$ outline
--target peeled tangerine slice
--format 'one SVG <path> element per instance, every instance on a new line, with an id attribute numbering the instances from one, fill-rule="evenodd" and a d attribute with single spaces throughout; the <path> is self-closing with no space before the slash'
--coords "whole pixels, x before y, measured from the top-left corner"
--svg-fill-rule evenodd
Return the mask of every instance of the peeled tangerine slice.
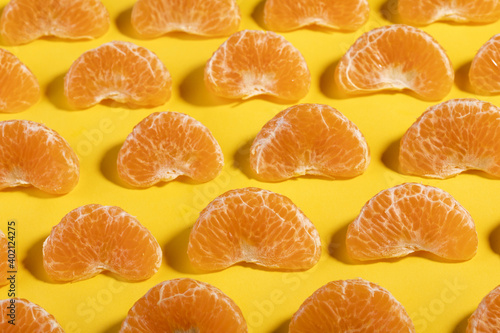
<path id="1" fill-rule="evenodd" d="M 169 72 L 157 55 L 147 49 L 129 42 L 117 41 L 112 41 L 92 50 L 83 53 L 71 66 L 64 79 L 64 93 L 68 100 L 69 104 L 76 108 L 88 108 L 104 100 L 108 99 L 136 106 L 149 107 L 162 105 L 170 98 L 172 81 Z"/>
<path id="2" fill-rule="evenodd" d="M 375 260 L 379 259 L 401 257 L 416 251 L 426 251 L 448 260 L 463 261 L 471 259 L 477 251 L 478 239 L 474 222 L 468 212 L 448 193 L 438 188 L 414 183 L 407 183 L 381 191 L 365 204 L 357 218 L 349 225 L 346 239 L 347 251 L 350 257 L 357 260 Z"/>
<path id="3" fill-rule="evenodd" d="M 420 116 L 417 120 L 407 131 L 401 139 L 399 161 L 401 171 L 407 174 L 436 178 L 448 178 L 467 170 L 481 170 L 495 177 L 500 177 L 500 109 L 492 104 L 474 99 L 455 99 L 433 106 Z"/>
<path id="4" fill-rule="evenodd" d="M 222 169 L 224 162 L 223 153 L 218 143 L 208 128 L 190 116 L 175 112 L 162 112 L 151 114 L 134 127 L 133 131 L 129 134 L 119 152 L 117 164 L 119 177 L 129 185 L 137 187 L 149 187 L 161 181 L 170 181 L 180 176 L 186 176 L 198 182 L 206 182 L 216 177 Z"/>
<path id="5" fill-rule="evenodd" d="M 42 124 L 26 120 L 9 120 L 0 122 L 0 190 L 10 187 L 31 185 L 43 191 L 53 194 L 65 194 L 71 191 L 79 181 L 79 162 L 77 156 L 66 140 L 53 130 Z"/>
<path id="6" fill-rule="evenodd" d="M 188 256 L 192 264 L 196 267 L 207 271 L 220 270 L 240 262 L 247 262 L 268 268 L 284 270 L 307 270 L 318 262 L 321 251 L 321 243 L 319 235 L 313 224 L 289 198 L 273 192 L 257 188 L 244 188 L 229 191 L 214 199 L 201 213 L 190 234 L 188 248 Z"/>
<path id="7" fill-rule="evenodd" d="M 405 309 L 392 295 L 389 291 L 371 282 L 361 279 L 333 281 L 318 289 L 308 298 L 304 302 L 293 316 L 289 326 L 289 333 L 309 333 L 314 332 L 329 333 L 352 332 L 396 332 L 401 333 L 406 332 L 411 333 L 415 332 L 414 325 Z"/>
<path id="8" fill-rule="evenodd" d="M 500 93 L 500 34 L 497 34 L 487 41 L 479 50 L 472 61 L 469 73 L 469 78 L 472 89 L 477 93 L 485 95 L 497 94 Z"/>
<path id="9" fill-rule="evenodd" d="M 140 224 L 138 220 L 117 206 L 104 206 L 96 204 L 91 204 L 76 208 L 65 216 L 53 229 L 43 245 L 43 264 L 48 276 L 54 280 L 67 282 L 88 279 L 106 270 L 110 271 L 127 280 L 136 281 L 148 279 L 158 271 L 162 258 L 161 248 L 156 240 L 149 230 Z"/>
<path id="10" fill-rule="evenodd" d="M 8 299 L 0 300 L 0 331 L 4 333 L 8 333 L 29 332 L 64 333 L 64 331 L 60 325 L 53 316 L 40 306 L 25 299 L 19 298 Z M 9 322 L 10 320 L 14 320 L 15 325 Z M 15 309 L 12 313 L 12 303 Z M 14 316 L 8 316 L 12 314 Z"/>
<path id="11" fill-rule="evenodd" d="M 236 0 L 138 0 L 132 10 L 131 24 L 142 37 L 154 38 L 173 31 L 179 31 L 208 37 L 227 36 L 237 31 L 241 20 L 240 11 Z"/>
<path id="12" fill-rule="evenodd" d="M 291 107 L 279 113 L 263 127 L 256 137 L 252 145 L 250 155 L 250 164 L 253 171 L 261 180 L 270 181 L 279 181 L 307 174 L 324 176 L 333 178 L 354 177 L 363 173 L 368 166 L 370 159 L 369 149 L 366 141 L 359 129 L 341 113 L 330 106 L 318 104 L 299 104 Z"/>
<path id="13" fill-rule="evenodd" d="M 159 283 L 151 289 L 133 305 L 121 326 L 120 333 L 134 333 L 138 332 L 159 333 L 194 332 L 216 332 L 247 333 L 247 324 L 240 309 L 234 301 L 217 288 L 207 283 L 187 278 L 180 278 Z"/>
<path id="14" fill-rule="evenodd" d="M 110 21 L 109 13 L 104 6 L 99 0 L 11 0 L 4 8 L 0 21 L 0 31 L 3 38 L 9 43 L 14 45 L 27 43 L 44 36 L 54 36 L 67 39 L 95 38 L 101 36 L 109 29 Z"/>
<path id="15" fill-rule="evenodd" d="M 450 60 L 445 51 L 433 37 L 421 30 L 410 26 L 397 24 L 374 29 L 362 35 L 353 45 L 341 59 L 336 69 L 335 76 L 336 83 L 340 90 L 348 94 L 354 94 L 376 92 L 383 90 L 400 90 L 408 89 L 425 100 L 441 100 L 450 92 L 454 79 L 454 71 Z"/>
<path id="16" fill-rule="evenodd" d="M 500 328 L 500 286 L 495 287 L 489 294 L 485 296 L 469 319 L 467 328 L 465 333 L 497 333 Z"/>
<path id="17" fill-rule="evenodd" d="M 266 95 L 273 96 L 279 99 L 289 101 L 296 101 L 306 96 L 309 90 L 311 82 L 311 76 L 305 60 L 302 55 L 292 44 L 276 33 L 267 31 L 245 30 L 231 35 L 215 52 L 205 66 L 204 78 L 207 89 L 217 96 L 235 99 L 246 99 L 260 95 Z"/>

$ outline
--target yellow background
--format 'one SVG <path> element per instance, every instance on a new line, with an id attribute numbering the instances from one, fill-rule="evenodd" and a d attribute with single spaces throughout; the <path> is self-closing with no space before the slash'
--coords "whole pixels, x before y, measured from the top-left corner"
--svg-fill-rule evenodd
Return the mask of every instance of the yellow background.
<path id="1" fill-rule="evenodd" d="M 372 161 L 364 175 L 348 180 L 327 180 L 308 177 L 277 183 L 263 183 L 251 178 L 248 173 L 248 148 L 251 141 L 265 123 L 288 105 L 274 103 L 264 99 L 229 102 L 211 96 L 203 86 L 203 66 L 225 38 L 207 39 L 176 33 L 152 40 L 137 39 L 130 25 L 130 15 L 134 0 L 102 0 L 111 14 L 112 26 L 105 36 L 91 41 L 66 41 L 48 38 L 17 47 L 1 45 L 21 59 L 37 76 L 44 94 L 41 100 L 27 111 L 16 114 L 0 114 L 0 120 L 25 119 L 42 122 L 59 132 L 78 153 L 81 164 L 81 180 L 73 191 L 63 196 L 52 196 L 30 187 L 0 191 L 0 229 L 6 232 L 8 220 L 17 222 L 17 248 L 20 265 L 17 281 L 17 295 L 39 304 L 56 317 L 66 332 L 117 332 L 130 307 L 155 284 L 173 278 L 190 277 L 211 283 L 227 294 L 241 307 L 251 332 L 286 332 L 290 317 L 313 291 L 332 280 L 361 277 L 387 288 L 405 307 L 413 319 L 418 332 L 464 332 L 467 318 L 486 294 L 499 284 L 500 262 L 500 182 L 475 172 L 463 174 L 449 180 L 432 180 L 402 175 L 397 172 L 397 143 L 406 130 L 425 109 L 435 103 L 425 102 L 403 93 L 386 93 L 340 100 L 332 92 L 334 66 L 346 50 L 361 34 L 379 26 L 391 24 L 381 13 L 393 9 L 382 0 L 370 1 L 370 19 L 362 28 L 353 33 L 307 29 L 281 34 L 304 54 L 312 75 L 312 84 L 309 94 L 300 102 L 323 103 L 335 107 L 357 125 L 365 136 L 370 147 Z M 192 269 L 186 255 L 189 232 L 199 213 L 212 199 L 228 190 L 247 186 L 257 186 L 286 195 L 300 207 L 316 226 L 321 236 L 323 251 L 320 262 L 310 271 L 298 273 L 273 272 L 238 265 L 216 273 L 200 274 Z M 460 263 L 444 263 L 420 254 L 397 260 L 363 264 L 353 263 L 346 256 L 344 240 L 347 225 L 355 218 L 366 201 L 381 190 L 408 181 L 434 185 L 448 191 L 470 212 L 475 221 L 479 237 L 478 253 L 471 261 Z M 120 206 L 151 230 L 164 250 L 164 261 L 158 273 L 149 280 L 138 283 L 120 281 L 107 273 L 85 281 L 61 284 L 48 280 L 42 265 L 42 244 L 52 228 L 72 209 L 90 203 Z M 176 181 L 142 190 L 126 188 L 119 180 L 115 169 L 117 152 L 133 126 L 152 112 L 169 110 L 189 114 L 207 126 L 222 146 L 226 164 L 219 178 L 204 184 Z M 112 40 L 130 41 L 154 51 L 168 68 L 173 78 L 172 98 L 165 105 L 152 109 L 129 109 L 119 106 L 99 105 L 86 110 L 68 110 L 63 93 L 63 77 L 74 60 L 84 52 Z M 488 25 L 462 25 L 438 23 L 424 27 L 448 52 L 457 74 L 453 89 L 446 99 L 475 96 L 467 88 L 467 72 L 470 62 L 481 45 L 500 30 L 499 22 Z M 262 29 L 262 2 L 255 0 L 238 0 L 242 15 L 241 29 Z M 500 96 L 480 98 L 500 106 Z M 1 298 L 7 298 L 7 287 L 1 287 Z M 8 2 L 1 0 L 1 8 Z"/>

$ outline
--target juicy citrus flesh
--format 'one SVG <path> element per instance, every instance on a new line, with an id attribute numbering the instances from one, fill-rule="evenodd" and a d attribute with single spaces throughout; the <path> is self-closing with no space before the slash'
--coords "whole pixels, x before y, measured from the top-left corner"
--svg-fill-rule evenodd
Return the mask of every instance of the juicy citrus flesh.
<path id="1" fill-rule="evenodd" d="M 14 298 L 12 299 L 8 299 L 0 300 L 0 331 L 4 333 L 34 332 L 53 333 L 64 333 L 64 331 L 55 318 L 40 306 L 25 299 L 19 298 Z M 7 315 L 11 313 L 8 307 L 12 305 L 11 300 L 14 300 L 15 312 L 15 326 L 8 322 L 11 318 Z"/>
<path id="2" fill-rule="evenodd" d="M 307 174 L 323 176 L 333 178 L 354 177 L 363 173 L 368 166 L 370 159 L 369 149 L 366 140 L 355 124 L 338 111 L 330 106 L 318 104 L 301 104 L 290 107 L 279 113 L 266 124 L 257 135 L 251 147 L 250 156 L 250 164 L 253 171 L 261 180 L 270 181 L 279 181 Z"/>
<path id="3" fill-rule="evenodd" d="M 350 257 L 357 260 L 375 260 L 389 258 L 401 257 L 416 251 L 425 251 L 448 260 L 463 261 L 471 259 L 476 253 L 478 244 L 478 238 L 474 222 L 467 210 L 463 207 L 448 193 L 435 187 L 414 183 L 406 183 L 382 191 L 376 195 L 365 204 L 357 218 L 349 225 L 346 238 L 347 251 Z"/>
<path id="4" fill-rule="evenodd" d="M 205 66 L 204 77 L 206 88 L 217 96 L 235 99 L 247 99 L 255 96 L 264 95 L 272 96 L 282 100 L 295 101 L 305 97 L 309 90 L 311 82 L 311 76 L 305 60 L 300 52 L 289 42 L 281 36 L 269 31 L 245 30 L 231 35 L 214 53 Z"/>
<path id="5" fill-rule="evenodd" d="M 324 333 L 351 332 L 415 332 L 414 326 L 404 307 L 395 299 L 389 291 L 371 282 L 361 279 L 341 280 L 330 282 L 317 290 L 308 298 L 304 302 L 292 318 L 289 328 L 289 333 L 301 333 L 320 332 Z"/>
<path id="6" fill-rule="evenodd" d="M 8 284 L 9 282 L 7 279 L 10 274 L 6 273 L 10 270 L 15 271 L 15 266 L 13 269 L 9 268 L 9 264 L 11 263 L 7 260 L 9 260 L 8 251 L 8 241 L 6 236 L 0 229 L 0 282 L 0 286 L 2 286 Z"/>
<path id="7" fill-rule="evenodd" d="M 31 185 L 43 191 L 53 194 L 65 194 L 71 191 L 79 181 L 79 162 L 76 154 L 65 139 L 53 130 L 42 124 L 26 120 L 9 120 L 0 122 L 0 189 L 12 187 Z"/>
<path id="8" fill-rule="evenodd" d="M 500 93 L 500 34 L 497 34 L 485 43 L 479 50 L 473 59 L 469 72 L 469 78 L 472 89 L 478 94 L 487 95 L 496 94 Z"/>
<path id="9" fill-rule="evenodd" d="M 15 45 L 28 43 L 43 36 L 54 36 L 66 39 L 90 39 L 98 37 L 106 33 L 110 25 L 110 19 L 108 11 L 99 0 L 11 0 L 4 9 L 0 21 L 0 32 L 5 41 L 11 44 Z"/>
<path id="10" fill-rule="evenodd" d="M 117 166 L 120 178 L 130 185 L 137 187 L 149 187 L 161 181 L 170 181 L 180 176 L 186 176 L 198 182 L 206 182 L 216 177 L 220 172 L 224 164 L 223 153 L 218 143 L 208 128 L 190 116 L 175 112 L 161 112 L 151 114 L 135 126 L 133 130 L 126 139 L 118 154 Z"/>
<path id="11" fill-rule="evenodd" d="M 76 208 L 66 215 L 52 230 L 43 245 L 43 264 L 47 273 L 53 280 L 66 282 L 75 281 L 91 278 L 105 270 L 112 272 L 126 280 L 137 281 L 148 279 L 157 272 L 161 264 L 162 256 L 161 248 L 151 232 L 135 218 L 117 206 L 104 206 L 96 204 L 91 204 Z"/>
<path id="12" fill-rule="evenodd" d="M 362 35 L 351 47 L 341 59 L 335 71 L 335 79 L 339 90 L 347 94 L 373 93 L 384 90 L 408 90 L 425 100 L 441 100 L 450 92 L 454 79 L 454 71 L 450 60 L 445 51 L 433 37 L 421 30 L 407 25 L 395 24 L 374 29 Z"/>
<path id="13" fill-rule="evenodd" d="M 500 326 L 500 286 L 498 286 L 485 296 L 469 319 L 467 328 L 466 333 L 497 333 Z"/>
<path id="14" fill-rule="evenodd" d="M 290 199 L 282 195 L 269 191 L 257 188 L 243 188 L 229 191 L 214 199 L 200 214 L 190 234 L 188 248 L 188 256 L 193 266 L 206 271 L 221 270 L 240 262 L 247 262 L 271 269 L 288 270 L 305 270 L 310 268 L 318 262 L 321 251 L 321 243 L 319 235 L 314 225 Z"/>
<path id="15" fill-rule="evenodd" d="M 147 49 L 129 42 L 119 41 L 112 41 L 82 54 L 71 66 L 64 78 L 64 93 L 70 105 L 76 108 L 88 108 L 104 100 L 109 99 L 117 102 L 135 106 L 150 107 L 162 105 L 170 98 L 172 82 L 169 72 L 157 55 Z"/>
<path id="16" fill-rule="evenodd" d="M 199 332 L 223 332 L 242 333 L 247 332 L 247 325 L 240 309 L 235 302 L 220 290 L 210 284 L 188 278 L 180 278 L 159 283 L 151 289 L 133 305 L 121 326 L 120 333 L 139 332 L 160 333 Z"/>
<path id="17" fill-rule="evenodd" d="M 367 0 L 342 0 L 338 1 L 320 0 L 266 0 L 264 11 L 264 22 L 269 29 L 275 31 L 289 31 L 298 29 L 304 27 L 314 25 L 338 30 L 355 31 L 368 21 L 369 13 L 369 6 Z"/>
<path id="18" fill-rule="evenodd" d="M 179 31 L 197 35 L 210 37 L 227 36 L 237 31 L 240 24 L 241 18 L 239 7 L 236 0 L 138 0 L 132 10 L 132 17 L 131 22 L 136 31 L 143 37 L 154 38 L 173 31 Z"/>
<path id="19" fill-rule="evenodd" d="M 495 177 L 500 177 L 500 108 L 486 102 L 474 99 L 455 99 L 431 107 L 419 117 L 415 123 L 409 128 L 402 138 L 400 144 L 399 164 L 402 172 L 425 177 L 440 178 L 449 178 L 467 170 L 480 170 Z"/>

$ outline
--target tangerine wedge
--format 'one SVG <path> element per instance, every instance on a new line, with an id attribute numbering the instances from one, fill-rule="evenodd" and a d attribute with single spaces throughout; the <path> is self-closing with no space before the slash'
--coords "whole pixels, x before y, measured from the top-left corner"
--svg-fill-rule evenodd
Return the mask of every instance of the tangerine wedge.
<path id="1" fill-rule="evenodd" d="M 136 31 L 143 37 L 152 38 L 158 37 L 166 33 L 174 31 L 179 31 L 197 35 L 210 37 L 227 36 L 237 31 L 240 24 L 241 18 L 239 7 L 236 0 L 138 0 L 133 7 L 131 22 Z"/>
<path id="2" fill-rule="evenodd" d="M 140 332 L 157 333 L 198 332 L 220 332 L 243 333 L 247 332 L 247 325 L 240 309 L 234 301 L 217 288 L 207 283 L 187 278 L 180 278 L 159 283 L 151 289 L 133 305 L 121 326 L 120 333 L 136 333 Z"/>
<path id="3" fill-rule="evenodd" d="M 65 194 L 71 191 L 79 181 L 79 162 L 77 156 L 66 140 L 53 130 L 42 124 L 26 120 L 9 120 L 0 122 L 0 189 L 12 187 L 31 185 L 43 191 L 53 194 Z"/>
<path id="4" fill-rule="evenodd" d="M 290 199 L 282 195 L 262 189 L 250 187 L 228 191 L 215 199 L 201 212 L 189 236 L 188 253 L 189 260 L 197 268 L 208 271 L 221 270 L 240 262 L 246 262 L 273 269 L 286 270 L 307 270 L 316 264 L 320 258 L 321 248 L 321 243 L 319 235 L 314 225 Z"/>
<path id="5" fill-rule="evenodd" d="M 467 210 L 463 207 L 448 193 L 435 187 L 412 183 L 406 183 L 382 191 L 376 195 L 365 204 L 357 218 L 348 227 L 346 239 L 347 252 L 351 258 L 358 260 L 374 260 L 401 257 L 416 251 L 426 251 L 448 260 L 461 261 L 469 260 L 476 254 L 478 243 L 478 238 L 474 222 Z"/>
<path id="6" fill-rule="evenodd" d="M 118 154 L 117 166 L 120 178 L 130 185 L 137 187 L 149 187 L 161 181 L 170 181 L 180 176 L 186 176 L 198 182 L 206 182 L 216 177 L 222 169 L 224 162 L 222 150 L 208 128 L 190 116 L 175 112 L 160 112 L 151 114 L 134 127 L 133 131 L 127 137 Z"/>
<path id="7" fill-rule="evenodd" d="M 473 59 L 469 72 L 469 78 L 472 89 L 478 94 L 489 95 L 500 93 L 500 34 L 497 34 L 487 41 L 479 50 Z"/>
<path id="8" fill-rule="evenodd" d="M 12 298 L 0 300 L 0 331 L 4 333 L 34 332 L 53 333 L 64 333 L 64 331 L 55 318 L 40 306 L 25 299 L 19 298 Z M 8 322 L 13 318 L 8 315 L 12 313 L 10 308 L 7 308 L 13 303 L 15 307 L 15 325 Z"/>
<path id="9" fill-rule="evenodd" d="M 270 181 L 279 181 L 307 174 L 338 178 L 354 177 L 363 173 L 368 166 L 370 159 L 369 149 L 365 139 L 357 127 L 341 113 L 330 106 L 318 104 L 301 104 L 290 107 L 279 113 L 266 124 L 257 135 L 251 147 L 250 156 L 250 164 L 253 171 L 261 180 Z"/>
<path id="10" fill-rule="evenodd" d="M 204 77 L 206 88 L 217 96 L 234 99 L 247 99 L 255 96 L 264 95 L 272 96 L 282 100 L 291 101 L 296 101 L 306 96 L 311 84 L 311 76 L 305 60 L 302 55 L 292 44 L 276 33 L 253 30 L 244 30 L 231 35 L 214 53 L 205 66 Z"/>
<path id="11" fill-rule="evenodd" d="M 135 106 L 150 107 L 162 105 L 170 98 L 172 82 L 169 72 L 157 55 L 145 48 L 129 42 L 117 41 L 112 41 L 82 54 L 71 66 L 64 78 L 64 93 L 70 105 L 76 108 L 88 108 L 106 99 Z"/>
<path id="12" fill-rule="evenodd" d="M 161 248 L 156 240 L 149 230 L 140 224 L 138 220 L 117 206 L 104 206 L 96 204 L 91 204 L 76 208 L 66 215 L 52 230 L 43 245 L 43 264 L 47 273 L 53 280 L 65 282 L 89 279 L 105 270 L 110 271 L 127 280 L 136 281 L 148 279 L 158 271 L 162 258 Z"/>
<path id="13" fill-rule="evenodd" d="M 341 59 L 334 74 L 337 86 L 341 92 L 348 94 L 372 93 L 384 90 L 409 90 L 424 100 L 441 100 L 450 92 L 454 79 L 454 71 L 451 63 L 445 51 L 433 37 L 421 30 L 410 26 L 398 24 L 374 29 L 362 35 L 351 47 Z"/>
<path id="14" fill-rule="evenodd" d="M 7 279 L 9 275 L 7 271 L 11 270 L 15 270 L 15 266 L 14 269 L 9 269 L 9 264 L 13 264 L 12 263 L 9 259 L 9 255 L 8 242 L 6 235 L 0 230 L 0 282 L 0 286 L 2 286 L 8 284 L 9 282 Z"/>
<path id="15" fill-rule="evenodd" d="M 108 11 L 102 3 L 98 0 L 11 0 L 4 8 L 0 21 L 0 32 L 5 41 L 11 44 L 15 45 L 28 43 L 43 36 L 54 36 L 66 39 L 90 39 L 98 37 L 106 33 L 110 25 L 110 19 Z"/>
<path id="16" fill-rule="evenodd" d="M 415 332 L 414 326 L 408 314 L 404 308 L 389 291 L 371 282 L 361 279 L 341 280 L 330 282 L 317 290 L 308 298 L 304 302 L 293 316 L 289 326 L 289 333 L 305 333 L 318 332 L 327 333 L 350 332 L 400 332 Z"/>
<path id="17" fill-rule="evenodd" d="M 500 327 L 500 286 L 498 286 L 485 296 L 469 319 L 467 328 L 465 333 L 495 333 L 499 331 Z"/>

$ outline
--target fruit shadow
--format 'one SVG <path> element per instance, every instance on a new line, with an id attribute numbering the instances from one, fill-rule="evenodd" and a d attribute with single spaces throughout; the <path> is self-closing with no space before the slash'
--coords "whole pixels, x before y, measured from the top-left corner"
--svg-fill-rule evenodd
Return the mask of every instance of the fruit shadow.
<path id="1" fill-rule="evenodd" d="M 54 105 L 57 109 L 62 110 L 69 111 L 76 110 L 69 106 L 66 96 L 64 94 L 64 80 L 65 72 L 55 77 L 46 87 L 45 94 L 52 105 Z"/>
<path id="2" fill-rule="evenodd" d="M 141 39 L 141 38 L 137 32 L 133 27 L 131 23 L 131 18 L 132 10 L 133 6 L 119 13 L 115 21 L 117 27 L 120 32 L 121 33 L 126 36 L 133 39 Z"/>
<path id="3" fill-rule="evenodd" d="M 266 23 L 265 25 L 264 18 L 264 11 L 266 0 L 262 0 L 255 6 L 251 14 L 251 16 L 260 28 L 267 30 Z"/>
<path id="4" fill-rule="evenodd" d="M 236 151 L 233 156 L 233 166 L 237 168 L 249 179 L 255 179 L 256 177 L 255 173 L 252 170 L 250 166 L 249 155 L 250 157 L 250 149 L 253 142 L 254 138 L 249 140 L 239 148 Z"/>
<path id="5" fill-rule="evenodd" d="M 467 326 L 468 324 L 468 320 L 472 313 L 469 313 L 469 314 L 460 320 L 457 324 L 453 330 L 453 333 L 466 333 Z"/>
<path id="6" fill-rule="evenodd" d="M 289 327 L 291 320 L 291 318 L 284 320 L 281 324 L 274 329 L 271 333 L 288 333 L 289 331 Z"/>
<path id="7" fill-rule="evenodd" d="M 21 186 L 6 188 L 1 190 L 2 193 L 17 192 L 21 191 L 22 192 L 31 197 L 42 199 L 50 199 L 59 197 L 64 195 L 66 194 L 53 194 L 45 192 L 33 186 L 29 185 L 27 186 Z"/>
<path id="8" fill-rule="evenodd" d="M 469 73 L 472 61 L 469 61 L 462 65 L 457 69 L 455 73 L 455 77 L 454 81 L 459 90 L 465 92 L 470 93 L 474 93 L 474 92 L 470 84 L 469 77 Z"/>
<path id="9" fill-rule="evenodd" d="M 123 188 L 129 189 L 133 188 L 123 182 L 120 178 L 118 174 L 117 167 L 117 161 L 119 150 L 121 149 L 122 143 L 120 143 L 107 150 L 104 154 L 100 164 L 100 170 L 104 177 L 112 183 L 119 186 Z"/>
<path id="10" fill-rule="evenodd" d="M 202 274 L 202 272 L 194 268 L 191 264 L 188 257 L 187 253 L 187 249 L 189 241 L 189 237 L 192 227 L 190 226 L 181 231 L 168 241 L 164 248 L 164 254 L 166 258 L 167 264 L 173 269 L 180 273 L 187 274 Z"/>
<path id="11" fill-rule="evenodd" d="M 57 282 L 50 279 L 45 270 L 43 266 L 43 244 L 47 236 L 44 236 L 36 241 L 28 250 L 25 258 L 22 262 L 22 264 L 32 276 L 41 281 L 54 284 L 61 284 Z"/>
<path id="12" fill-rule="evenodd" d="M 397 23 L 395 24 L 403 23 L 399 14 L 398 9 L 398 0 L 389 0 L 385 2 L 384 2 L 379 9 L 380 12 L 383 18 L 384 18 L 392 23 Z"/>
<path id="13" fill-rule="evenodd" d="M 344 99 L 349 97 L 340 91 L 335 83 L 335 71 L 337 66 L 341 59 L 339 58 L 327 66 L 323 72 L 320 77 L 320 90 L 326 97 L 334 99 Z"/>
<path id="14" fill-rule="evenodd" d="M 499 225 L 493 229 L 490 233 L 489 238 L 489 244 L 493 252 L 494 252 L 499 255 L 500 255 L 500 225 Z"/>
<path id="15" fill-rule="evenodd" d="M 382 154 L 381 159 L 382 163 L 389 169 L 398 173 L 400 173 L 399 162 L 400 140 L 401 139 L 397 139 L 389 144 Z"/>
<path id="16" fill-rule="evenodd" d="M 105 330 L 101 333 L 118 333 L 125 318 L 121 319 L 123 320 L 118 321 L 104 329 Z"/>

